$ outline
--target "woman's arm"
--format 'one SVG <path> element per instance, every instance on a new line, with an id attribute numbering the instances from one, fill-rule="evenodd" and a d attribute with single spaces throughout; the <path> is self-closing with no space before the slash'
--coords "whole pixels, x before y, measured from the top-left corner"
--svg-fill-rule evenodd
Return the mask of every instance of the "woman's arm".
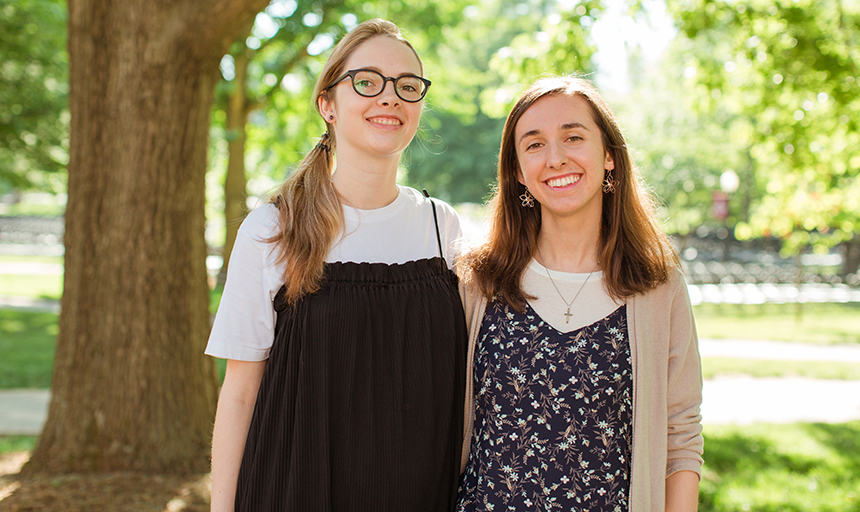
<path id="1" fill-rule="evenodd" d="M 694 471 L 679 471 L 669 476 L 666 480 L 666 512 L 696 512 L 698 507 L 698 495 L 699 477 Z"/>
<path id="2" fill-rule="evenodd" d="M 668 425 L 666 474 L 670 476 L 681 471 L 690 471 L 701 475 L 703 444 L 701 419 L 702 385 L 702 373 L 694 319 L 686 286 L 679 276 L 670 311 L 670 341 L 668 367 L 667 398 L 667 415 Z"/>
<path id="3" fill-rule="evenodd" d="M 668 451 L 665 512 L 696 512 L 698 507 L 698 491 L 702 460 L 703 443 L 700 408 L 702 397 L 702 373 L 694 319 L 686 287 L 681 279 L 674 298 L 671 313 L 671 339 L 668 372 Z"/>
<path id="4" fill-rule="evenodd" d="M 214 427 L 212 446 L 212 469 L 211 473 L 212 485 L 211 512 L 232 512 L 235 508 L 235 496 L 240 466 L 259 388 L 266 361 L 253 362 L 233 360 L 228 360 L 225 378 L 220 393 Z"/>

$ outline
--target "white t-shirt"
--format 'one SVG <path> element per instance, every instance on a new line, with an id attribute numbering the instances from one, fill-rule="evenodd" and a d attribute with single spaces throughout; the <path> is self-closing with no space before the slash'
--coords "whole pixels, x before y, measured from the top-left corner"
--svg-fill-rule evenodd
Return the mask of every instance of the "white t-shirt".
<path id="1" fill-rule="evenodd" d="M 607 292 L 603 284 L 603 271 L 594 272 L 589 278 L 589 273 L 572 273 L 550 270 L 552 280 L 548 279 L 546 267 L 532 259 L 523 277 L 523 292 L 538 298 L 528 301 L 532 309 L 547 323 L 561 332 L 570 332 L 589 325 L 604 318 L 617 309 L 621 304 L 614 301 Z M 571 316 L 568 320 L 564 314 L 567 310 L 567 301 L 572 301 L 570 309 Z M 553 285 L 553 281 L 558 288 L 558 292 Z"/>
<path id="2" fill-rule="evenodd" d="M 262 241 L 275 235 L 278 229 L 278 211 L 274 205 L 268 204 L 251 212 L 240 227 L 228 266 L 227 280 L 205 353 L 214 357 L 248 361 L 261 361 L 267 359 L 273 341 L 276 316 L 272 303 L 284 282 L 284 266 L 275 264 L 277 256 L 274 245 Z M 390 205 L 374 210 L 360 210 L 343 205 L 345 224 L 343 234 L 335 243 L 326 258 L 327 262 L 361 262 L 395 264 L 440 256 L 430 200 L 410 187 L 399 187 L 398 196 Z M 450 269 L 459 250 L 462 236 L 458 214 L 448 204 L 434 199 L 444 257 Z"/>

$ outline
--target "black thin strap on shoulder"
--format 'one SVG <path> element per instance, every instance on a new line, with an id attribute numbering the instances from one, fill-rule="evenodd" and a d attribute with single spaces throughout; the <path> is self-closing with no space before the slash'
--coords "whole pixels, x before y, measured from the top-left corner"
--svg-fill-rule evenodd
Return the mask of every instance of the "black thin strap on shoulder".
<path id="1" fill-rule="evenodd" d="M 430 196 L 426 189 L 422 189 L 423 195 L 430 200 L 431 206 L 432 208 L 437 241 L 440 257 L 445 258 L 442 248 L 439 228 L 437 215 L 434 201 Z"/>

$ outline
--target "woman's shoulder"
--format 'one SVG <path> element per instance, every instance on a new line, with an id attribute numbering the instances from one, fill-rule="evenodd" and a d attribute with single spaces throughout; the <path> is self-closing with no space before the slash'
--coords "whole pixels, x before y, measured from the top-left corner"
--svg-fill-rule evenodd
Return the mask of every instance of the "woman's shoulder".
<path id="1" fill-rule="evenodd" d="M 687 296 L 687 287 L 684 275 L 681 269 L 674 265 L 668 267 L 668 274 L 666 280 L 653 288 L 637 296 L 636 300 L 641 303 L 662 303 L 666 301 L 671 302 L 677 296 L 682 293 Z"/>
<path id="2" fill-rule="evenodd" d="M 242 223 L 239 230 L 242 233 L 254 239 L 265 239 L 270 238 L 277 233 L 279 225 L 279 211 L 274 204 L 267 203 L 251 211 L 246 217 Z"/>
<path id="3" fill-rule="evenodd" d="M 458 218 L 458 214 L 454 208 L 446 202 L 438 198 L 432 197 L 428 198 L 421 192 L 411 187 L 399 185 L 399 189 L 406 199 L 407 204 L 414 207 L 425 207 L 432 199 L 432 203 L 435 204 L 437 210 L 437 214 Z"/>

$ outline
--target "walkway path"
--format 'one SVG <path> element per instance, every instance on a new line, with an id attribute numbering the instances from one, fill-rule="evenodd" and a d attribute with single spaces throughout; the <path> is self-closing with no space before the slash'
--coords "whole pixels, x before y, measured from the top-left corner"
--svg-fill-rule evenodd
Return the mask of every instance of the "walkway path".
<path id="1" fill-rule="evenodd" d="M 860 419 L 860 381 L 826 380 L 799 378 L 757 378 L 740 376 L 715 378 L 704 382 L 702 416 L 705 424 L 728 424 L 814 422 L 836 423 Z M 838 361 L 860 363 L 860 346 L 824 346 L 766 341 L 701 339 L 700 350 L 703 357 L 731 357 L 747 359 Z M 0 434 L 38 434 L 44 422 L 49 402 L 49 392 L 45 390 L 0 390 Z"/>

